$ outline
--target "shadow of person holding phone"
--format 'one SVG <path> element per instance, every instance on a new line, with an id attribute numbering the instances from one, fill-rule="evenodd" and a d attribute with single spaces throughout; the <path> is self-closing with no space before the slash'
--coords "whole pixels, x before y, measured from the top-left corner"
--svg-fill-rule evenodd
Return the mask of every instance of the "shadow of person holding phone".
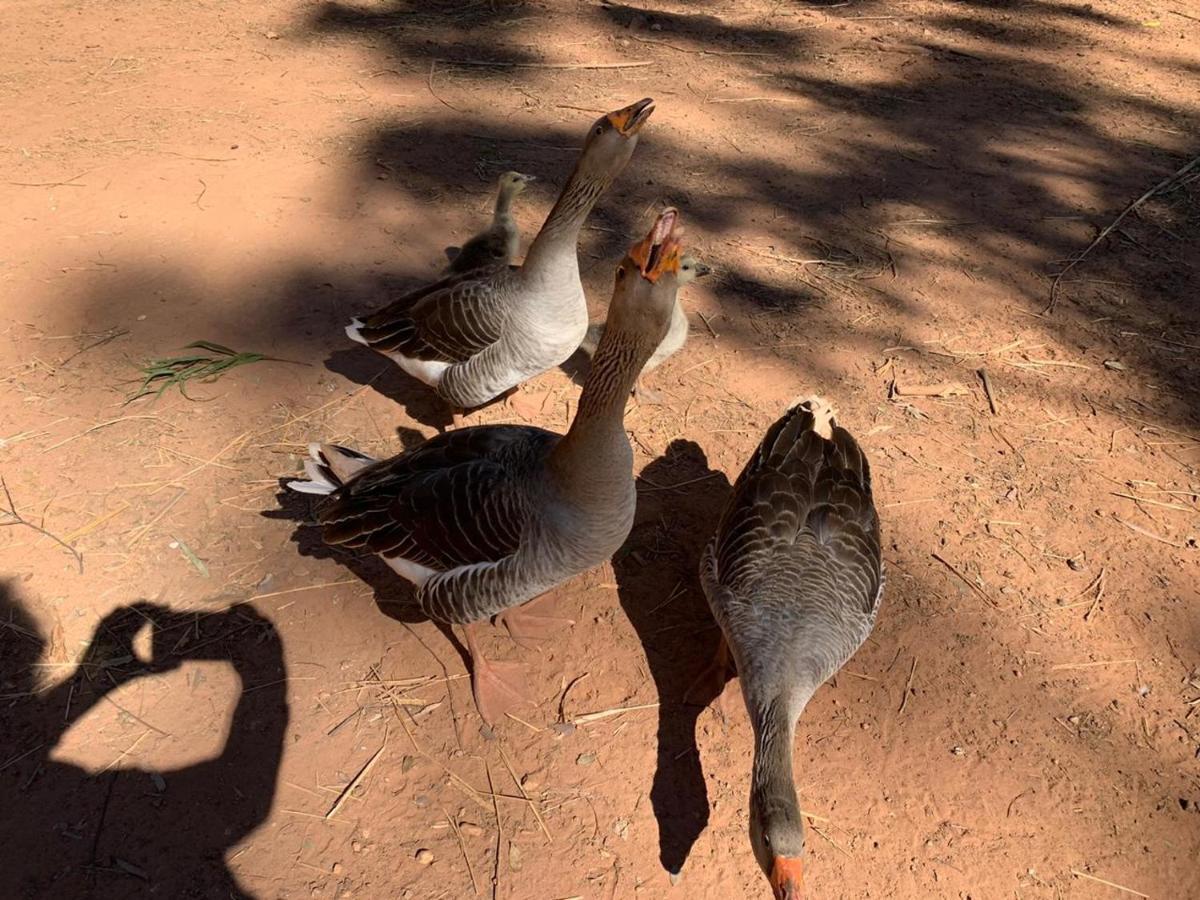
<path id="1" fill-rule="evenodd" d="M 0 895 L 6 898 L 251 898 L 229 869 L 225 854 L 265 820 L 272 806 L 288 716 L 283 648 L 276 628 L 256 610 L 241 605 L 218 613 L 179 613 L 145 602 L 115 610 L 97 626 L 87 651 L 71 676 L 47 692 L 37 692 L 35 674 L 47 643 L 12 591 L 11 582 L 0 581 Z M 224 748 L 218 758 L 173 770 L 152 771 L 121 760 L 97 773 L 49 756 L 72 725 L 121 685 L 174 670 L 186 661 L 228 661 L 242 680 Z M 152 628 L 150 659 L 138 659 L 133 639 L 145 627 Z"/>

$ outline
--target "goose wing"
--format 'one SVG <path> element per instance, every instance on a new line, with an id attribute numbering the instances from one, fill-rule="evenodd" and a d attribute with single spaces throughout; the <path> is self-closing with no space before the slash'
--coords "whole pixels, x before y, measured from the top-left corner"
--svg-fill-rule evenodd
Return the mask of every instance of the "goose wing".
<path id="1" fill-rule="evenodd" d="M 513 271 L 502 262 L 464 273 L 455 274 L 418 291 L 405 295 L 378 312 L 356 322 L 354 327 L 358 339 L 374 349 L 424 361 L 436 361 L 450 364 L 464 362 L 498 341 L 507 322 L 509 309 L 501 295 Z"/>
<path id="2" fill-rule="evenodd" d="M 516 426 L 484 426 L 453 431 L 436 437 L 415 450 L 368 467 L 320 503 L 316 511 L 326 543 L 373 551 L 387 558 L 399 558 L 439 572 L 480 563 L 497 562 L 517 552 L 522 535 L 537 512 L 527 476 L 559 437 L 539 428 Z"/>
<path id="3" fill-rule="evenodd" d="M 879 524 L 873 501 L 869 466 L 865 456 L 851 434 L 834 423 L 826 408 L 829 438 L 818 432 L 814 401 L 806 401 L 794 407 L 772 426 L 737 481 L 708 553 L 706 580 L 725 590 L 720 593 L 751 606 L 768 598 L 779 601 L 781 587 L 795 588 L 794 602 L 801 602 L 805 585 L 821 586 L 823 594 L 835 600 L 845 612 L 874 618 L 882 584 Z"/>

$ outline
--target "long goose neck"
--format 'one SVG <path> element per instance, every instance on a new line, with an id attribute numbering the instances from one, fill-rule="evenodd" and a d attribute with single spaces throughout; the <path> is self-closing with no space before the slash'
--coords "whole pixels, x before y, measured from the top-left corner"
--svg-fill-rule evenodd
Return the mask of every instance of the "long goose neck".
<path id="1" fill-rule="evenodd" d="M 584 222 L 600 196 L 612 181 L 611 177 L 584 174 L 578 164 L 529 249 L 523 268 L 534 272 L 560 255 L 576 259 L 576 250 L 580 231 Z"/>
<path id="2" fill-rule="evenodd" d="M 632 478 L 632 453 L 624 427 L 624 410 L 638 375 L 654 350 L 654 343 L 643 334 L 633 334 L 611 327 L 606 329 L 597 349 L 580 397 L 579 406 L 568 432 L 556 446 L 551 458 L 551 469 L 565 488 L 580 499 L 611 497 L 613 490 Z"/>
<path id="3" fill-rule="evenodd" d="M 509 189 L 505 188 L 501 188 L 497 194 L 494 210 L 494 214 L 493 221 L 497 223 L 503 222 L 511 218 L 511 211 L 514 198 L 513 192 Z"/>
<path id="4" fill-rule="evenodd" d="M 795 786 L 792 758 L 796 718 L 799 712 L 788 696 L 777 696 L 752 716 L 755 734 L 755 745 L 751 784 L 751 805 L 761 811 L 763 820 L 769 822 L 779 820 L 800 821 L 800 808 Z"/>

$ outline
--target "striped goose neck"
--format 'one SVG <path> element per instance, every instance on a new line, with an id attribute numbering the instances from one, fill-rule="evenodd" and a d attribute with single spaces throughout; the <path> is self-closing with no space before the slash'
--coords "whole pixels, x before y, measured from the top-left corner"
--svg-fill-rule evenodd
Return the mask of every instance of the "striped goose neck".
<path id="1" fill-rule="evenodd" d="M 795 786 L 792 761 L 795 723 L 790 704 L 785 697 L 779 696 L 752 715 L 755 734 L 755 745 L 751 784 L 751 815 L 757 813 L 764 824 L 782 821 L 800 823 L 801 815 Z"/>
<path id="2" fill-rule="evenodd" d="M 612 181 L 611 177 L 585 175 L 577 167 L 574 171 L 529 249 L 523 268 L 535 270 L 560 254 L 568 254 L 574 259 L 580 230 L 584 222 L 600 196 Z"/>
<path id="3" fill-rule="evenodd" d="M 604 332 L 582 391 L 577 411 L 568 431 L 553 452 L 551 466 L 568 488 L 581 496 L 611 496 L 614 485 L 632 480 L 632 454 L 623 424 L 625 407 L 638 375 L 656 346 L 642 333 L 629 333 L 609 326 Z"/>

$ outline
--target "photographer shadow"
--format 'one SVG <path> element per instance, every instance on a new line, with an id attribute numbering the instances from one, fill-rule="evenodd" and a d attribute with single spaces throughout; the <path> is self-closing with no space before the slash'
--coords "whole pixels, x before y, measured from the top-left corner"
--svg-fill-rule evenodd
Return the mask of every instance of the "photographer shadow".
<path id="1" fill-rule="evenodd" d="M 23 898 L 253 897 L 235 880 L 225 854 L 265 821 L 271 809 L 289 716 L 282 642 L 273 624 L 251 607 L 237 607 L 211 614 L 180 613 L 149 603 L 132 604 L 110 614 L 97 626 L 84 657 L 69 677 L 47 692 L 37 692 L 34 675 L 48 644 L 8 583 L 0 581 L 0 693 L 6 702 L 0 710 L 0 848 L 6 897 Z M 121 760 L 95 772 L 49 757 L 70 728 L 118 687 L 138 679 L 170 672 L 187 660 L 230 662 L 242 684 L 222 752 L 214 759 L 172 770 L 154 771 Z M 152 629 L 150 661 L 137 658 L 134 637 L 149 624 Z"/>

